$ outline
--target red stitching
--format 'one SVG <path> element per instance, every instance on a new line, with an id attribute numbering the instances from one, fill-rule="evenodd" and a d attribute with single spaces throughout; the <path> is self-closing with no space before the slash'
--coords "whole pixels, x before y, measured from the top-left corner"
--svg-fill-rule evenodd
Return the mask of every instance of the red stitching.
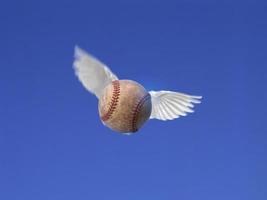
<path id="1" fill-rule="evenodd" d="M 110 105 L 108 110 L 106 114 L 101 117 L 102 121 L 107 121 L 112 115 L 115 110 L 119 100 L 120 92 L 120 84 L 118 80 L 116 80 L 112 82 L 113 88 L 113 92 Z"/>
<path id="2" fill-rule="evenodd" d="M 150 99 L 150 95 L 148 92 L 146 95 L 142 97 L 142 99 L 137 103 L 138 104 L 134 106 L 133 113 L 133 117 L 131 123 L 132 132 L 136 132 L 138 130 L 136 125 L 138 117 L 137 119 L 137 117 L 142 107 L 147 100 Z"/>

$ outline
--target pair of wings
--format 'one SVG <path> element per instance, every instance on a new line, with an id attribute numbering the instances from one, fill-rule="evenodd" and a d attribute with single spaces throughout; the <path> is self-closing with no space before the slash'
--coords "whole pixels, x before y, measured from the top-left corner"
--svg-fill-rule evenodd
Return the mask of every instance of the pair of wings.
<path id="1" fill-rule="evenodd" d="M 75 73 L 80 81 L 87 90 L 96 95 L 99 99 L 102 92 L 105 87 L 114 80 L 118 80 L 117 76 L 104 64 L 77 46 L 75 48 L 75 58 L 73 66 L 75 70 Z M 185 116 L 189 113 L 195 112 L 191 109 L 194 107 L 193 103 L 200 103 L 201 96 L 193 96 L 181 93 L 169 91 L 150 91 L 151 98 L 152 102 L 152 111 L 150 119 L 171 120 L 177 118 L 181 116 Z"/>

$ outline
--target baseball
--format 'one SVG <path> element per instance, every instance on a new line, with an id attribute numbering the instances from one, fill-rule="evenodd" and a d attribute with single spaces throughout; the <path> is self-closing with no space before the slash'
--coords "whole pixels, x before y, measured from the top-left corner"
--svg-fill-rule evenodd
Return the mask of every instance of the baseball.
<path id="1" fill-rule="evenodd" d="M 141 128 L 145 122 L 149 119 L 151 112 L 152 107 L 151 102 L 151 97 L 149 93 L 145 89 L 143 86 L 136 82 L 131 80 L 115 80 L 110 84 L 106 86 L 99 100 L 98 108 L 100 117 L 103 123 L 107 126 L 113 130 L 118 132 L 125 133 L 135 132 Z"/>

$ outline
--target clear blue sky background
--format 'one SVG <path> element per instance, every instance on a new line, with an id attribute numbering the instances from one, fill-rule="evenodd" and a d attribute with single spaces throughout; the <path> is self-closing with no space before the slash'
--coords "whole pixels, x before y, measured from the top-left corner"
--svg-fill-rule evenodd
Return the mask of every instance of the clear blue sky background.
<path id="1" fill-rule="evenodd" d="M 191 0 L 163 1 L 156 0 L 114 1 L 67 0 L 63 1 L 1 1 L 0 14 L 1 29 L 0 34 L 0 92 L 0 199 L 7 200 L 107 200 L 238 200 L 267 200 L 267 129 L 266 123 L 267 23 L 267 4 L 263 1 L 195 1 Z M 73 50 L 75 43 L 93 54 L 107 64 L 121 79 L 132 79 L 141 83 L 149 90 L 174 90 L 204 96 L 203 103 L 197 106 L 194 114 L 170 122 L 150 121 L 135 135 L 128 137 L 115 133 L 103 126 L 98 116 L 97 99 L 85 90 L 77 80 L 72 70 Z"/>

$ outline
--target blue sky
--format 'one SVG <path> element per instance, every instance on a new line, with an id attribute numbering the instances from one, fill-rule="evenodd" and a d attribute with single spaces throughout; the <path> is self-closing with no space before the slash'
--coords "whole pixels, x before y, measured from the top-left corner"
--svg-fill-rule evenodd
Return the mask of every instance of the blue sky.
<path id="1" fill-rule="evenodd" d="M 0 9 L 1 39 L 0 56 L 0 88 L 1 92 L 0 105 L 0 199 L 9 200 L 72 200 L 97 199 L 158 200 L 175 200 L 179 199 L 194 200 L 204 199 L 209 200 L 263 200 L 267 199 L 267 144 L 266 109 L 264 105 L 267 100 L 266 90 L 267 16 L 266 10 L 267 4 L 263 1 L 198 1 L 190 0 L 176 1 L 142 0 L 128 1 L 89 1 L 76 0 L 77 1 L 13 1 L 3 2 Z M 151 120 L 135 135 L 128 137 L 115 133 L 103 126 L 99 118 L 97 108 L 97 99 L 85 90 L 74 75 L 72 67 L 74 44 L 79 45 L 107 64 L 121 79 L 132 79 L 141 83 L 149 90 L 173 90 L 203 96 L 203 103 L 197 106 L 195 113 L 181 119 L 166 122 Z"/>

